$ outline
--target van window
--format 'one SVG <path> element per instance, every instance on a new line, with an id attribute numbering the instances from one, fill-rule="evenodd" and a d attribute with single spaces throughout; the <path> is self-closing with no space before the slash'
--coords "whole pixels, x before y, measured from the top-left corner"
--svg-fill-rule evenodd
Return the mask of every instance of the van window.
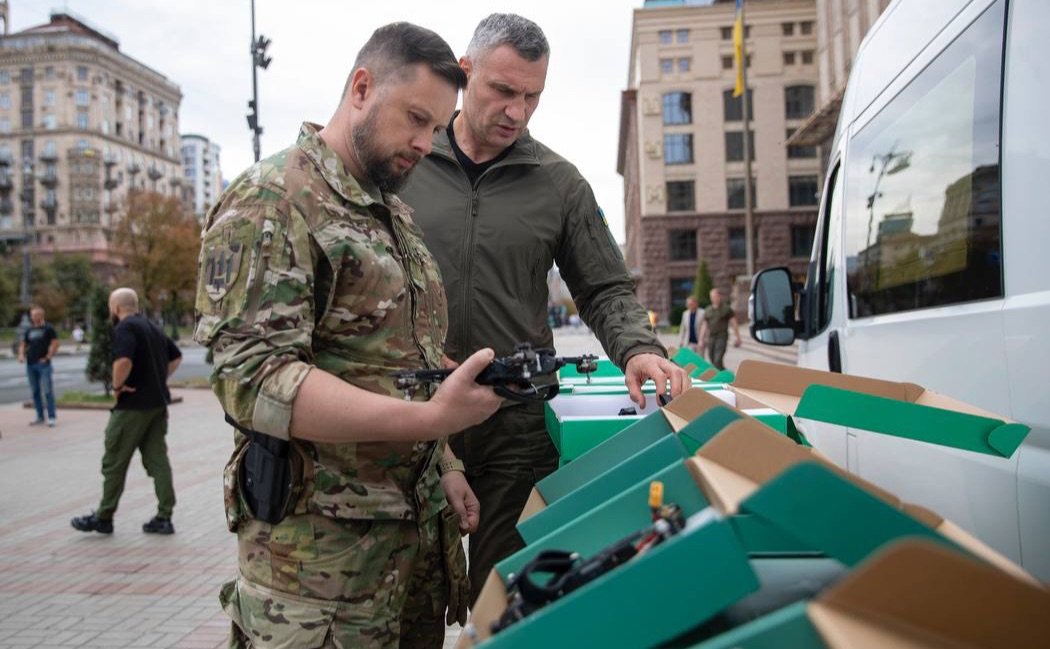
<path id="1" fill-rule="evenodd" d="M 847 168 L 845 246 L 851 318 L 857 318 L 1003 296 L 1000 224 L 1001 198 L 999 164 L 1001 76 L 1005 2 L 1000 0 L 981 15 L 851 139 Z"/>
<path id="2" fill-rule="evenodd" d="M 835 278 L 835 270 L 841 232 L 841 215 L 842 191 L 840 185 L 842 167 L 837 163 L 828 178 L 824 202 L 824 210 L 817 227 L 817 245 L 814 247 L 808 269 L 804 292 L 803 309 L 803 317 L 808 326 L 805 335 L 809 337 L 817 335 L 829 325 L 832 317 L 832 300 Z"/>

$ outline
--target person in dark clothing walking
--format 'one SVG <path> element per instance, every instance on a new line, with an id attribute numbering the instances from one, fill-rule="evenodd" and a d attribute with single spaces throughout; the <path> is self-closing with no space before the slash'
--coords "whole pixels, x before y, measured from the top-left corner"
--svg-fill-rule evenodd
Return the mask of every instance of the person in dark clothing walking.
<path id="1" fill-rule="evenodd" d="M 712 289 L 709 295 L 712 304 L 704 310 L 700 336 L 702 347 L 706 347 L 710 362 L 719 370 L 725 370 L 724 360 L 728 339 L 728 330 L 732 325 L 734 336 L 734 347 L 741 347 L 741 341 L 738 324 L 733 309 L 727 304 L 723 303 L 723 298 L 719 289 Z"/>
<path id="2" fill-rule="evenodd" d="M 39 425 L 45 423 L 44 402 L 47 407 L 47 417 L 46 422 L 49 427 L 55 427 L 56 409 L 53 387 L 51 359 L 55 354 L 59 346 L 58 337 L 53 327 L 45 321 L 45 310 L 41 306 L 33 305 L 30 311 L 31 326 L 23 333 L 18 352 L 18 361 L 26 363 L 27 375 L 31 390 L 32 398 L 37 418 L 29 425 Z"/>
<path id="3" fill-rule="evenodd" d="M 172 534 L 174 530 L 171 520 L 175 497 L 165 439 L 167 428 L 167 406 L 171 400 L 166 380 L 181 363 L 181 353 L 172 340 L 158 327 L 138 312 L 138 297 L 133 289 L 119 287 L 109 296 L 109 310 L 114 323 L 112 383 L 117 402 L 111 413 L 105 433 L 105 449 L 102 461 L 103 491 L 99 508 L 90 514 L 72 519 L 71 524 L 76 530 L 109 534 L 113 532 L 113 516 L 124 488 L 127 470 L 135 450 L 139 450 L 146 473 L 153 478 L 158 504 L 157 515 L 141 527 L 145 533 Z"/>

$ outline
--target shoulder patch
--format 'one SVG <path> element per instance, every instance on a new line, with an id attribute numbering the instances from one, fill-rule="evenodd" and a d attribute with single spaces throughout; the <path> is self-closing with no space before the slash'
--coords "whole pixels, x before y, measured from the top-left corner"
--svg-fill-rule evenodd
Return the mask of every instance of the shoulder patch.
<path id="1" fill-rule="evenodd" d="M 222 300 L 227 294 L 231 285 L 235 282 L 241 265 L 241 261 L 245 246 L 242 242 L 223 238 L 216 238 L 217 240 L 206 242 L 206 247 L 202 253 L 202 282 L 210 299 L 214 301 Z"/>

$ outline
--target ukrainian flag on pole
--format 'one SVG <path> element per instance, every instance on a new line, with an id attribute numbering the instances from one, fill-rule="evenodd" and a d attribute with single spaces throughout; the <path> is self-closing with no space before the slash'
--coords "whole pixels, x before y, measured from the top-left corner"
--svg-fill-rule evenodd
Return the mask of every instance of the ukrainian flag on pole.
<path id="1" fill-rule="evenodd" d="M 734 57 L 736 68 L 736 82 L 732 97 L 740 97 L 744 92 L 745 87 L 744 76 L 744 66 L 745 64 L 743 51 L 744 45 L 743 4 L 744 0 L 736 0 L 736 15 L 733 27 L 732 37 L 734 50 Z"/>

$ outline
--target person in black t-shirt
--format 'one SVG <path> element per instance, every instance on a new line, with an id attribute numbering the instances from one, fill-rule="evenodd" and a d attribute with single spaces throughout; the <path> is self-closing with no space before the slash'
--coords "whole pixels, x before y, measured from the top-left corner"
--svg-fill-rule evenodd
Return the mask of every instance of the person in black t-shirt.
<path id="1" fill-rule="evenodd" d="M 127 470 L 135 450 L 139 449 L 146 472 L 153 478 L 158 502 L 157 515 L 141 527 L 145 533 L 172 534 L 174 530 L 171 520 L 175 497 L 165 439 L 167 428 L 167 405 L 171 402 L 166 380 L 176 369 L 181 361 L 181 353 L 173 341 L 164 334 L 160 328 L 138 313 L 138 297 L 133 289 L 119 287 L 109 296 L 109 309 L 114 322 L 112 383 L 117 399 L 105 431 L 105 450 L 102 461 L 103 492 L 99 508 L 90 514 L 72 519 L 71 526 L 82 531 L 108 534 L 113 532 L 113 517 L 123 490 Z"/>
<path id="2" fill-rule="evenodd" d="M 46 399 L 48 426 L 54 427 L 56 418 L 56 408 L 53 387 L 51 359 L 57 351 L 59 344 L 57 335 L 53 327 L 45 321 L 45 309 L 35 304 L 30 311 L 31 325 L 23 334 L 18 353 L 18 361 L 26 363 L 27 375 L 31 390 L 32 398 L 36 413 L 36 419 L 29 425 L 37 425 L 45 423 L 44 412 L 44 403 Z"/>

